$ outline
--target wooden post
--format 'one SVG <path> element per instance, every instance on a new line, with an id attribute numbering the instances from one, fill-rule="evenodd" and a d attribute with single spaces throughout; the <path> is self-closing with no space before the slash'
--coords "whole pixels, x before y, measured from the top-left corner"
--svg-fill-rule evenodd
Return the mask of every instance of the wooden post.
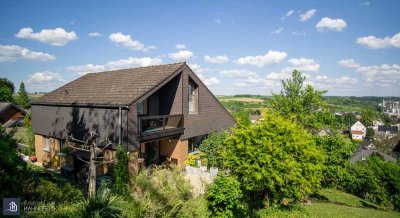
<path id="1" fill-rule="evenodd" d="M 97 173 L 95 161 L 95 146 L 93 142 L 90 146 L 90 152 L 89 169 L 89 197 L 93 197 L 95 195 L 96 191 L 96 173 Z"/>

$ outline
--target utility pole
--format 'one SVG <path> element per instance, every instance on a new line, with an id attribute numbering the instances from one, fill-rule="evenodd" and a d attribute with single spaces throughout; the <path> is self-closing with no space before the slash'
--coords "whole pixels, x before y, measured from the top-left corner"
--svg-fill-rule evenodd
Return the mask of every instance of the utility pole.
<path id="1" fill-rule="evenodd" d="M 89 165 L 89 197 L 93 197 L 96 193 L 96 169 L 98 165 L 110 163 L 115 162 L 108 157 L 104 156 L 104 149 L 112 145 L 111 141 L 107 138 L 106 140 L 100 142 L 100 144 L 105 144 L 102 146 L 96 146 L 96 138 L 99 136 L 93 131 L 89 133 L 89 137 L 86 142 L 81 140 L 76 139 L 71 136 L 68 137 L 67 141 L 67 145 L 71 148 L 82 151 L 89 152 L 89 161 L 83 160 L 80 156 L 76 157 Z"/>

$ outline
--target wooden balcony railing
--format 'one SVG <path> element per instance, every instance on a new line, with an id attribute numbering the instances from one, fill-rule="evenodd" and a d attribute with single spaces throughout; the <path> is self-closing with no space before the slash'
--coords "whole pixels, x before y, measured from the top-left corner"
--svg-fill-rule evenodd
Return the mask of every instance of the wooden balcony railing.
<path id="1" fill-rule="evenodd" d="M 179 134 L 183 134 L 184 126 L 184 116 L 181 114 L 177 115 L 169 115 L 147 116 L 139 116 L 139 136 L 142 141 L 165 137 Z"/>

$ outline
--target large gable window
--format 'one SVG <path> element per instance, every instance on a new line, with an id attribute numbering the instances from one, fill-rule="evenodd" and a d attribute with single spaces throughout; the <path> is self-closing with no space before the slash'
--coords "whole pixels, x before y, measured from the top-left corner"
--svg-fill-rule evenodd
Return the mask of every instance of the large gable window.
<path id="1" fill-rule="evenodd" d="M 189 81 L 188 90 L 188 103 L 189 113 L 197 113 L 198 111 L 198 96 L 197 91 L 198 93 L 198 88 L 196 84 L 195 86 L 195 83 L 191 81 Z"/>

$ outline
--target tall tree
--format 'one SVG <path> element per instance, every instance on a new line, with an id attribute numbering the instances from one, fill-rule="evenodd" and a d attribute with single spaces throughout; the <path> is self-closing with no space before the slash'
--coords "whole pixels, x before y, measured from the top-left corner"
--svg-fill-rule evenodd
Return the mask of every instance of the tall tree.
<path id="1" fill-rule="evenodd" d="M 16 103 L 26 109 L 29 109 L 30 107 L 29 97 L 27 92 L 25 88 L 25 86 L 23 82 L 21 82 L 19 88 L 18 95 L 16 101 Z"/>
<path id="2" fill-rule="evenodd" d="M 9 80 L 6 78 L 0 78 L 0 102 L 13 102 L 13 94 L 15 90 L 14 84 Z"/>
<path id="3" fill-rule="evenodd" d="M 309 129 L 318 129 L 324 124 L 324 120 L 334 120 L 329 116 L 333 116 L 327 109 L 327 104 L 322 98 L 323 94 L 327 93 L 327 91 L 314 90 L 313 86 L 304 84 L 306 78 L 298 71 L 294 69 L 291 79 L 281 80 L 283 89 L 280 94 L 273 94 L 271 101 L 272 107 L 282 116 L 293 121 L 297 121 Z"/>

